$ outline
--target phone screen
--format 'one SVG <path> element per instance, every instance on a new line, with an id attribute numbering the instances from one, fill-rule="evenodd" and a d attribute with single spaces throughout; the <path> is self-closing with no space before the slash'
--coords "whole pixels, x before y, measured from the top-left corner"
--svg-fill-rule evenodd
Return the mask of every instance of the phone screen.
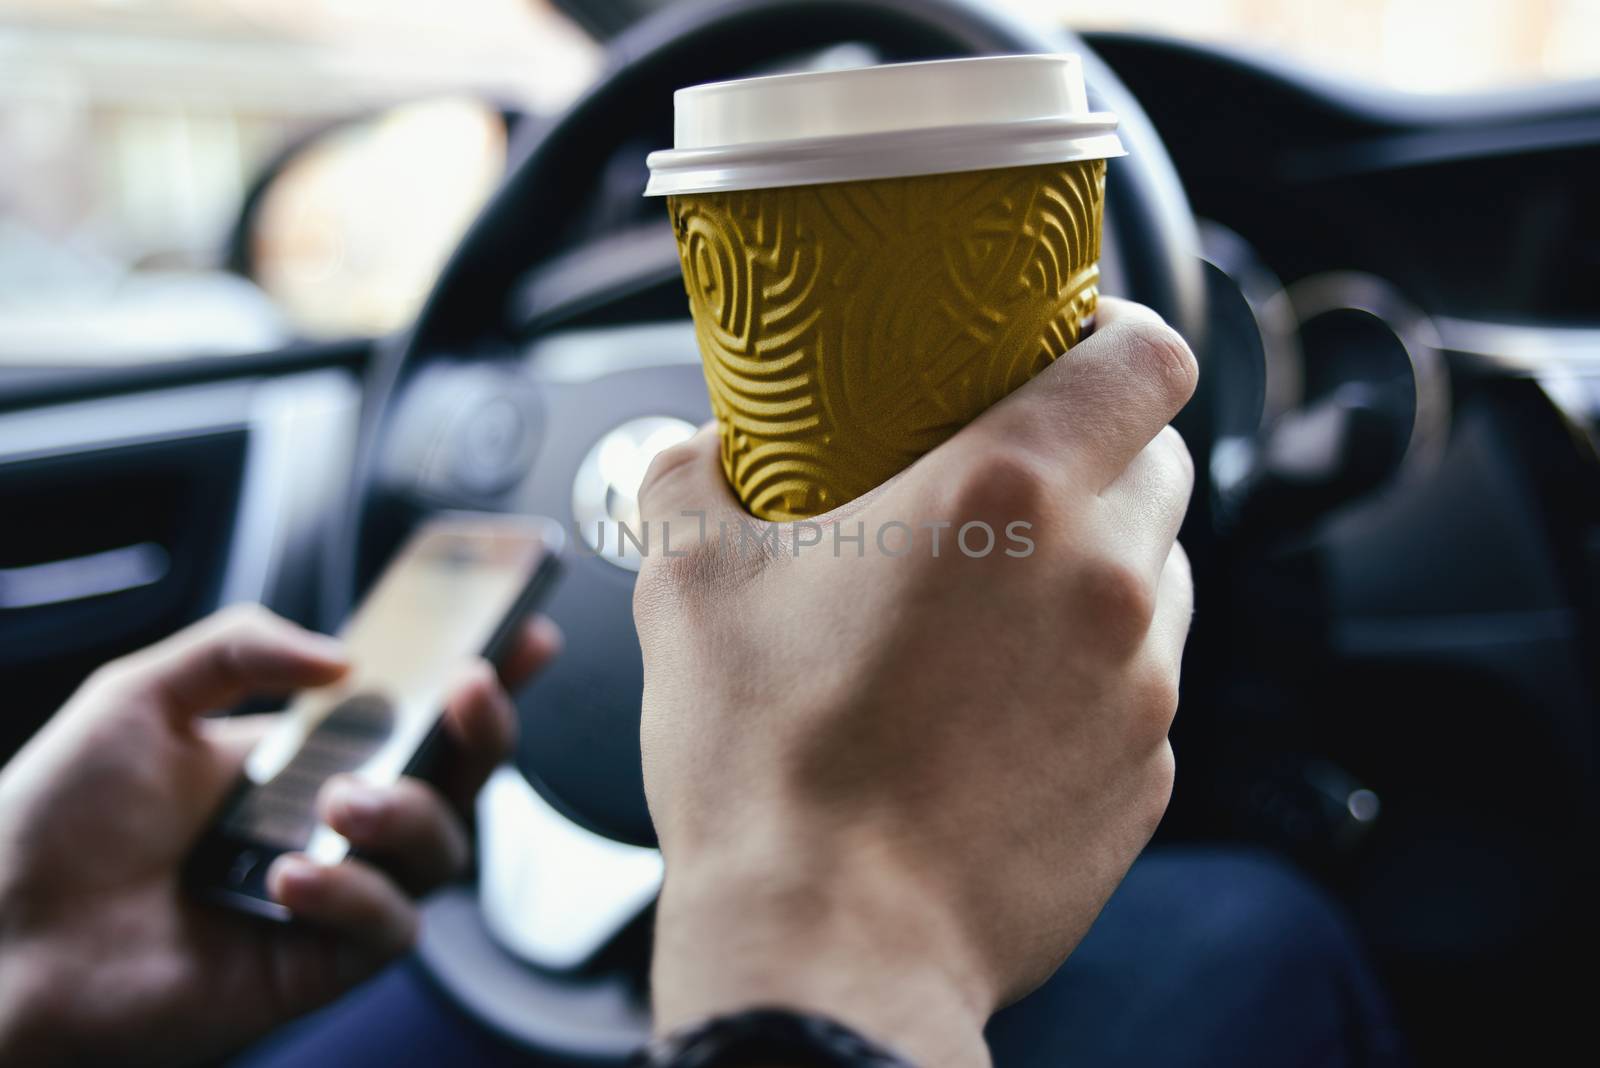
<path id="1" fill-rule="evenodd" d="M 219 822 L 227 836 L 285 850 L 303 850 L 320 863 L 343 858 L 349 844 L 315 817 L 315 798 L 329 776 L 349 772 L 376 784 L 390 784 L 404 774 L 431 734 L 465 661 L 486 651 L 514 611 L 548 552 L 549 527 L 535 520 L 498 518 L 439 520 L 423 528 L 399 554 L 341 633 L 353 669 L 338 684 L 298 694 L 273 732 L 252 751 L 245 765 L 246 783 Z"/>

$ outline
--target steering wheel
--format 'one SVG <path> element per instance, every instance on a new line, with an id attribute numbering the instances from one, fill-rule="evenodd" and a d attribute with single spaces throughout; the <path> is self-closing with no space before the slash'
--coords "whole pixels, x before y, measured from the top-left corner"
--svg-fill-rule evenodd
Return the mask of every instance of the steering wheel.
<path id="1" fill-rule="evenodd" d="M 1195 224 L 1170 159 L 1136 100 L 1078 38 L 1064 32 L 1040 30 L 965 0 L 713 0 L 670 6 L 615 40 L 600 82 L 560 118 L 531 134 L 506 180 L 448 261 L 413 327 L 384 350 L 370 374 L 351 507 L 324 575 L 324 613 L 337 621 L 417 519 L 443 507 L 523 510 L 555 516 L 572 532 L 583 489 L 574 483 L 602 440 L 631 428 L 699 423 L 710 415 L 664 207 L 658 226 L 592 227 L 599 192 L 632 181 L 642 192 L 644 151 L 670 144 L 672 92 L 685 85 L 736 77 L 839 44 L 865 45 L 883 63 L 964 55 L 1068 51 L 1082 53 L 1093 107 L 1117 113 L 1127 156 L 1109 162 L 1102 288 L 1148 303 L 1200 347 L 1206 301 Z M 649 844 L 654 838 L 643 796 L 638 737 L 642 669 L 631 613 L 632 571 L 607 558 L 577 553 L 548 608 L 568 633 L 567 652 L 525 696 L 518 767 L 548 804 L 573 822 L 616 841 Z M 449 987 L 492 973 L 496 994 L 455 990 L 468 1004 L 526 1041 L 591 1055 L 622 1049 L 572 1024 L 574 997 L 596 978 L 593 968 L 568 975 L 519 969 L 457 931 L 455 947 L 436 945 L 430 956 L 465 954 L 472 962 L 433 960 Z M 570 330 L 575 306 L 589 324 L 662 282 L 676 295 L 679 324 Z"/>

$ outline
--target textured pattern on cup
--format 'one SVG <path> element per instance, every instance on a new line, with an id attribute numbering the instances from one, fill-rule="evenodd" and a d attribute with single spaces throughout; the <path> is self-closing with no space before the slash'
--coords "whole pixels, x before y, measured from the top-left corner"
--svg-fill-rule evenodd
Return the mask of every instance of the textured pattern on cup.
<path id="1" fill-rule="evenodd" d="M 680 195 L 667 197 L 714 412 L 720 425 L 723 468 L 740 501 L 758 518 L 782 520 L 818 515 L 859 496 L 913 463 L 1070 348 L 1093 316 L 1098 296 L 1098 267 L 1106 163 L 1097 159 L 1067 163 L 748 191 Z"/>

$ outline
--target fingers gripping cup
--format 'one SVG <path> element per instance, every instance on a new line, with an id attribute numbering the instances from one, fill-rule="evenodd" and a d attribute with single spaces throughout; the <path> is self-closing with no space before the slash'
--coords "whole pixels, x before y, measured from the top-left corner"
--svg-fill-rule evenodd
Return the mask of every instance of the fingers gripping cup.
<path id="1" fill-rule="evenodd" d="M 1070 348 L 1093 319 L 1097 298 L 1106 158 L 1124 154 L 1110 114 L 1090 112 L 1078 57 L 1057 55 L 967 59 L 776 76 L 692 87 L 676 93 L 675 148 L 650 154 L 648 195 L 667 196 L 729 483 L 754 515 L 779 521 L 815 515 L 854 499 L 909 465 Z"/>

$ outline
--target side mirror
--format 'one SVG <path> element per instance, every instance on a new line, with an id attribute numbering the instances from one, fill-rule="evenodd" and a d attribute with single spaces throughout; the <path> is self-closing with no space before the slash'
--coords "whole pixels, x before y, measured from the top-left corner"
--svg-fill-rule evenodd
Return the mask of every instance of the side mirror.
<path id="1" fill-rule="evenodd" d="M 379 335 L 401 328 L 414 317 L 447 256 L 507 170 L 510 117 L 492 104 L 465 96 L 409 103 L 321 128 L 287 146 L 258 178 L 243 205 L 226 250 L 226 268 L 255 282 L 275 303 L 298 334 L 316 339 Z"/>

